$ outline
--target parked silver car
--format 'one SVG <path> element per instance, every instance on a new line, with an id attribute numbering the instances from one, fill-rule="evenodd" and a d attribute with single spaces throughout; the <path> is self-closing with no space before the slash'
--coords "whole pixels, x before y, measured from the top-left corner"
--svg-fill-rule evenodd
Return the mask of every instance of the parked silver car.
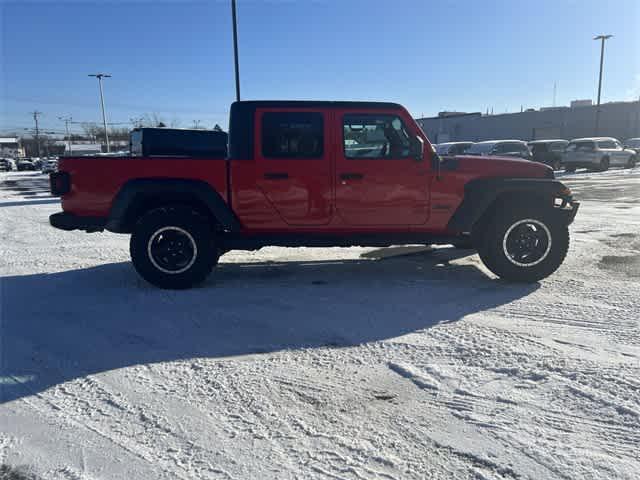
<path id="1" fill-rule="evenodd" d="M 437 153 L 441 156 L 451 156 L 460 155 L 464 153 L 468 148 L 472 146 L 474 142 L 447 142 L 445 143 L 441 143 L 434 146 Z"/>
<path id="2" fill-rule="evenodd" d="M 479 155 L 484 156 L 488 155 L 497 156 L 505 156 L 522 158 L 528 160 L 532 160 L 532 154 L 525 141 L 517 140 L 490 140 L 488 141 L 483 141 L 472 144 L 466 151 L 465 154 L 470 155 Z"/>
<path id="3" fill-rule="evenodd" d="M 631 149 L 625 149 L 617 139 L 609 137 L 593 137 L 591 138 L 581 138 L 572 140 L 567 147 L 563 156 L 562 162 L 567 172 L 572 172 L 579 168 L 587 168 L 591 170 L 606 171 L 611 166 L 620 166 L 628 168 L 634 167 L 637 161 L 637 156 L 635 151 Z"/>

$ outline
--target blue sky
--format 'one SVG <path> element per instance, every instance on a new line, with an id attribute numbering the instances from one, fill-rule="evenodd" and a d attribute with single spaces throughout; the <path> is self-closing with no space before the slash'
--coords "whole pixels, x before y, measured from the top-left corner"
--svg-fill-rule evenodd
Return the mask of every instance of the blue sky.
<path id="1" fill-rule="evenodd" d="M 640 97 L 640 2 L 636 0 L 437 1 L 417 0 L 281 1 L 238 0 L 238 16 L 242 98 L 247 99 L 327 99 L 396 101 L 405 104 L 414 116 L 431 116 L 442 110 L 483 111 L 493 108 L 495 113 L 552 105 L 554 85 L 557 81 L 557 105 L 567 105 L 571 99 L 596 98 L 599 46 L 591 37 L 602 32 L 616 35 L 607 42 L 603 101 L 624 100 Z M 188 128 L 196 119 L 209 128 L 216 122 L 226 127 L 229 104 L 234 98 L 230 9 L 228 0 L 197 1 L 160 0 L 150 1 L 23 1 L 1 0 L 0 131 L 33 126 L 29 111 L 42 110 L 41 124 L 45 129 L 62 130 L 58 116 L 72 115 L 75 121 L 100 121 L 97 81 L 86 74 L 102 71 L 114 75 L 105 81 L 105 97 L 109 122 L 128 122 L 132 117 L 155 112 Z"/>

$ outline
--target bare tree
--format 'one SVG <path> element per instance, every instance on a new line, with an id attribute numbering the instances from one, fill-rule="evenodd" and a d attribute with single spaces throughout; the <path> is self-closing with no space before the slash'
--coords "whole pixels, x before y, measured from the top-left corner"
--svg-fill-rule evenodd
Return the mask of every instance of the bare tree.
<path id="1" fill-rule="evenodd" d="M 108 133 L 110 140 L 117 141 L 129 141 L 130 131 L 127 127 L 122 127 L 120 128 L 110 128 Z"/>
<path id="2" fill-rule="evenodd" d="M 130 121 L 135 128 L 150 127 L 167 127 L 176 128 L 180 126 L 180 120 L 176 117 L 174 117 L 170 120 L 155 112 L 149 113 L 148 112 L 138 116 L 130 118 Z"/>
<path id="3" fill-rule="evenodd" d="M 87 137 L 92 140 L 96 140 L 100 139 L 101 142 L 104 138 L 104 130 L 95 123 L 91 122 L 85 122 L 80 125 L 83 131 Z"/>
<path id="4" fill-rule="evenodd" d="M 154 113 L 145 113 L 143 116 L 143 126 L 150 127 L 157 127 L 161 125 L 164 126 L 166 125 L 166 121 L 158 113 L 152 112 Z"/>

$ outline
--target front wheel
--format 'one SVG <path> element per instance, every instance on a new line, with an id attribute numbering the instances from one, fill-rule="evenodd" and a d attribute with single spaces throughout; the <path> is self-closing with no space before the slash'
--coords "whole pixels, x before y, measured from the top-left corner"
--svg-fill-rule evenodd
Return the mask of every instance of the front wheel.
<path id="1" fill-rule="evenodd" d="M 142 216 L 135 225 L 130 242 L 130 253 L 134 267 L 141 276 L 150 283 L 161 288 L 172 289 L 186 289 L 201 283 L 210 273 L 218 259 L 212 227 L 206 218 L 189 207 L 174 206 L 153 209 Z"/>
<path id="2" fill-rule="evenodd" d="M 534 282 L 547 277 L 557 270 L 564 260 L 569 246 L 569 237 L 568 226 L 559 219 L 554 218 L 554 211 L 519 209 L 498 211 L 489 222 L 478 245 L 478 252 L 483 262 L 493 273 L 506 280 L 517 282 Z"/>

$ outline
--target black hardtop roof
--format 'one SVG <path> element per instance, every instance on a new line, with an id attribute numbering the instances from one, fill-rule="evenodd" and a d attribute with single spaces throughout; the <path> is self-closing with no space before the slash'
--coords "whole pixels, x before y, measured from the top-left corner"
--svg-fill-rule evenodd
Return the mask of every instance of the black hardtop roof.
<path id="1" fill-rule="evenodd" d="M 169 132 L 184 132 L 207 133 L 216 133 L 220 134 L 222 133 L 226 134 L 227 132 L 215 130 L 207 129 L 182 128 L 177 127 L 136 127 L 131 131 L 146 131 Z"/>
<path id="2" fill-rule="evenodd" d="M 295 108 L 368 108 L 372 109 L 379 108 L 405 108 L 398 103 L 388 102 L 360 101 L 323 101 L 301 100 L 249 100 L 247 101 L 237 101 L 232 104 L 232 107 L 237 105 L 258 108 L 288 108 L 286 107 Z"/>

